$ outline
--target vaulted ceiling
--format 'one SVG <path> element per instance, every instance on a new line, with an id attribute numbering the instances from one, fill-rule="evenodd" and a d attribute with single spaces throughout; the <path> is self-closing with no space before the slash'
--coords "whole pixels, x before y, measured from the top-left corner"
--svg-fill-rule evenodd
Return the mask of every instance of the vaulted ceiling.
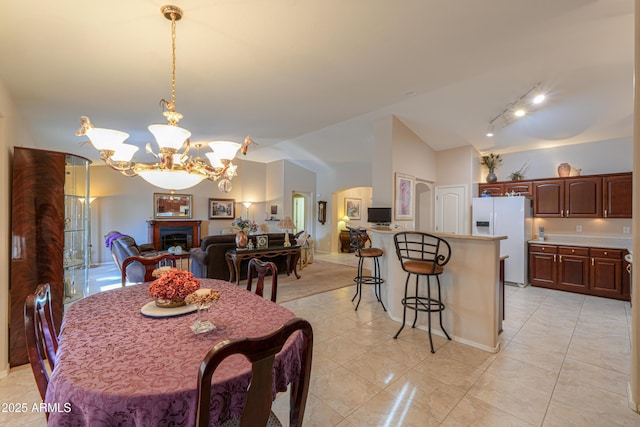
<path id="1" fill-rule="evenodd" d="M 177 110 L 186 116 L 179 124 L 192 132 L 192 142 L 226 139 L 242 142 L 248 133 L 259 145 L 250 149 L 245 159 L 265 162 L 287 157 L 316 170 L 326 160 L 363 156 L 372 146 L 374 120 L 393 113 L 436 151 L 471 144 L 481 151 L 510 151 L 631 137 L 633 100 L 634 1 L 613 0 L 320 0 L 192 0 L 172 2 L 185 10 L 183 19 L 177 23 Z M 97 158 L 97 152 L 74 135 L 81 115 L 88 115 L 96 126 L 119 129 L 130 133 L 129 142 L 141 146 L 153 139 L 146 126 L 164 122 L 159 100 L 170 98 L 170 23 L 159 13 L 166 0 L 81 2 L 21 0 L 4 4 L 0 20 L 0 75 L 39 147 Z M 549 94 L 545 107 L 497 132 L 494 138 L 485 137 L 488 121 L 538 81 Z"/>

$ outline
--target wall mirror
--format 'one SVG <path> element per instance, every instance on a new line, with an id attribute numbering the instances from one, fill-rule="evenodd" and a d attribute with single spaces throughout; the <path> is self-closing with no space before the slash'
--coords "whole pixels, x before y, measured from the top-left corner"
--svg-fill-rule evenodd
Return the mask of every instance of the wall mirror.
<path id="1" fill-rule="evenodd" d="M 178 194 L 172 194 L 154 193 L 154 218 L 158 219 L 175 218 L 184 218 L 182 219 L 192 218 L 192 195 Z"/>

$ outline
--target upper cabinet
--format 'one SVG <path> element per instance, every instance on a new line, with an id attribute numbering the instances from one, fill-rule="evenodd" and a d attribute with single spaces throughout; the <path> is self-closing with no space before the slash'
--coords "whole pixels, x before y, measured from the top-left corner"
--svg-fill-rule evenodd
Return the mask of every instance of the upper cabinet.
<path id="1" fill-rule="evenodd" d="M 608 218 L 632 218 L 632 173 L 603 176 L 603 217 Z"/>
<path id="2" fill-rule="evenodd" d="M 559 218 L 632 218 L 632 173 L 620 173 L 615 174 L 584 176 L 565 178 L 552 178 L 543 180 L 503 182 L 486 184 L 479 184 L 479 193 L 495 195 L 499 189 L 502 196 L 512 193 L 533 197 L 534 217 Z"/>

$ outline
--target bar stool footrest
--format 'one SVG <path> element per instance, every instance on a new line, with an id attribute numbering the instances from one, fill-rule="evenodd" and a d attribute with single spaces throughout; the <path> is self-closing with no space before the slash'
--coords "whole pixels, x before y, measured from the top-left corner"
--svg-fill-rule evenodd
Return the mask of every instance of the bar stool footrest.
<path id="1" fill-rule="evenodd" d="M 444 310 L 445 306 L 443 303 L 436 299 L 424 297 L 408 297 L 402 299 L 401 302 L 404 307 L 417 311 L 426 312 L 440 312 Z"/>

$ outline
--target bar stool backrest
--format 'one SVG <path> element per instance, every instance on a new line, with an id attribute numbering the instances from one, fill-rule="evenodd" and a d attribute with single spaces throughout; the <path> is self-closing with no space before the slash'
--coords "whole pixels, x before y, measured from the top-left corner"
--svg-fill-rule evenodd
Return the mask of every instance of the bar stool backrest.
<path id="1" fill-rule="evenodd" d="M 451 247 L 447 241 L 437 236 L 421 232 L 401 232 L 394 235 L 394 239 L 397 255 L 404 269 L 405 262 L 410 261 L 414 261 L 427 262 L 432 264 L 432 273 L 435 273 L 437 266 L 442 267 L 449 262 L 451 255 Z"/>

